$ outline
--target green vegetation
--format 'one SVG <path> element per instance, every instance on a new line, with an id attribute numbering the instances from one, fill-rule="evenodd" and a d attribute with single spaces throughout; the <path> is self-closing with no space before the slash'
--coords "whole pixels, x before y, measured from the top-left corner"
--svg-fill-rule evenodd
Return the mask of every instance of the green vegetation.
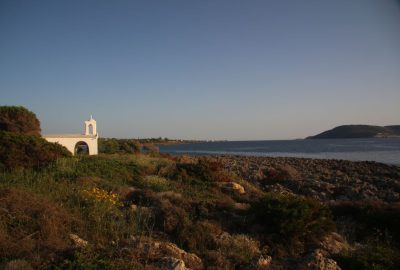
<path id="1" fill-rule="evenodd" d="M 385 126 L 387 127 L 364 125 L 342 125 L 344 126 L 339 126 L 327 131 L 321 133 L 314 136 L 308 137 L 308 139 L 323 139 L 358 138 L 386 137 L 396 136 L 400 136 L 400 126 Z"/>
<path id="2" fill-rule="evenodd" d="M 99 152 L 102 153 L 110 154 L 121 153 L 137 153 L 141 152 L 142 147 L 141 143 L 137 140 L 129 139 L 125 139 L 105 138 L 99 138 L 98 140 L 98 144 Z"/>
<path id="3" fill-rule="evenodd" d="M 71 155 L 67 149 L 60 145 L 47 142 L 45 139 L 34 135 L 26 135 L 4 131 L 0 131 L 0 169 L 12 169 L 25 167 L 26 168 L 38 168 L 48 164 L 59 157 L 65 157 Z"/>

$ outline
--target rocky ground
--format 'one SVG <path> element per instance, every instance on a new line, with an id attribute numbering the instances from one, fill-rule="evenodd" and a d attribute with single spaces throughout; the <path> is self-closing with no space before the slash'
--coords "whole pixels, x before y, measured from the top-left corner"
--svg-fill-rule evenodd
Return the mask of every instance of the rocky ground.
<path id="1" fill-rule="evenodd" d="M 292 193 L 314 198 L 325 202 L 346 201 L 374 201 L 390 203 L 400 202 L 400 167 L 373 162 L 356 162 L 341 160 L 308 159 L 304 158 L 274 157 L 221 156 L 220 156 L 215 158 L 224 164 L 225 169 L 236 174 L 245 179 L 261 187 L 263 190 L 281 193 Z"/>

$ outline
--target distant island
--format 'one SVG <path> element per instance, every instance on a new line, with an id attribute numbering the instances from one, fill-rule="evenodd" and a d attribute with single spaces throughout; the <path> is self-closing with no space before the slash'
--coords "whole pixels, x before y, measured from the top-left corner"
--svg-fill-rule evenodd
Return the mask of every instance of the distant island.
<path id="1" fill-rule="evenodd" d="M 342 125 L 321 133 L 314 136 L 307 137 L 306 139 L 335 139 L 356 138 L 385 138 L 400 137 L 400 125 L 383 126 L 361 125 Z"/>

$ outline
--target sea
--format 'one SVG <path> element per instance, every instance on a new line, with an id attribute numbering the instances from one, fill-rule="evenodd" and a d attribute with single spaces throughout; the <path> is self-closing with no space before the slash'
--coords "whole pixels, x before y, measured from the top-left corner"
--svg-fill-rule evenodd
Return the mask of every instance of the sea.
<path id="1" fill-rule="evenodd" d="M 168 153 L 174 155 L 182 154 L 195 155 L 238 155 L 251 156 L 274 157 L 295 157 L 325 159 L 337 159 L 357 161 L 373 161 L 400 166 L 400 138 L 369 138 L 367 139 L 311 139 L 289 140 L 274 140 L 252 141 L 227 141 L 205 142 L 185 144 L 163 145 L 159 146 L 161 153 Z"/>

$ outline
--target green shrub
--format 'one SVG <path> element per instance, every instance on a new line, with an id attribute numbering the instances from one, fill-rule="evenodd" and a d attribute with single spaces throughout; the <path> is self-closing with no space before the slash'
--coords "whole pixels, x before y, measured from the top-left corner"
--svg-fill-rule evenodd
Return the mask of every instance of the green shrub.
<path id="1" fill-rule="evenodd" d="M 142 148 L 142 146 L 139 141 L 132 139 L 125 139 L 105 138 L 99 138 L 98 143 L 99 153 L 113 154 L 118 153 L 125 153 L 129 154 L 136 153 L 140 153 Z"/>
<path id="2" fill-rule="evenodd" d="M 44 139 L 40 137 L 32 135 L 26 135 L 4 131 L 0 131 L 0 168 L 8 169 L 19 168 L 37 168 L 42 167 L 57 159 L 57 158 L 71 156 L 71 153 L 64 147 L 58 144 L 48 142 Z"/>
<path id="3" fill-rule="evenodd" d="M 278 236 L 282 239 L 291 240 L 302 240 L 310 236 L 317 237 L 334 229 L 334 227 L 329 209 L 317 201 L 300 197 L 287 195 L 275 195 L 267 194 L 267 195 L 252 205 L 250 211 L 254 217 L 254 222 L 262 226 L 264 233 Z"/>
<path id="4" fill-rule="evenodd" d="M 40 123 L 35 114 L 23 107 L 13 106 L 0 106 L 0 130 L 3 131 L 26 134 L 27 135 L 35 135 L 40 136 Z"/>
<path id="5" fill-rule="evenodd" d="M 23 107 L 11 106 L 0 106 L 0 169 L 29 168 L 38 168 L 47 164 L 60 157 L 71 156 L 70 152 L 64 147 L 58 144 L 50 143 L 40 137 L 40 123 L 35 114 Z"/>
<path id="6" fill-rule="evenodd" d="M 155 224 L 157 228 L 173 236 L 175 236 L 182 230 L 191 223 L 190 217 L 183 207 L 180 205 L 173 204 L 172 202 L 167 199 L 160 199 L 154 203 L 156 212 L 155 215 Z"/>

